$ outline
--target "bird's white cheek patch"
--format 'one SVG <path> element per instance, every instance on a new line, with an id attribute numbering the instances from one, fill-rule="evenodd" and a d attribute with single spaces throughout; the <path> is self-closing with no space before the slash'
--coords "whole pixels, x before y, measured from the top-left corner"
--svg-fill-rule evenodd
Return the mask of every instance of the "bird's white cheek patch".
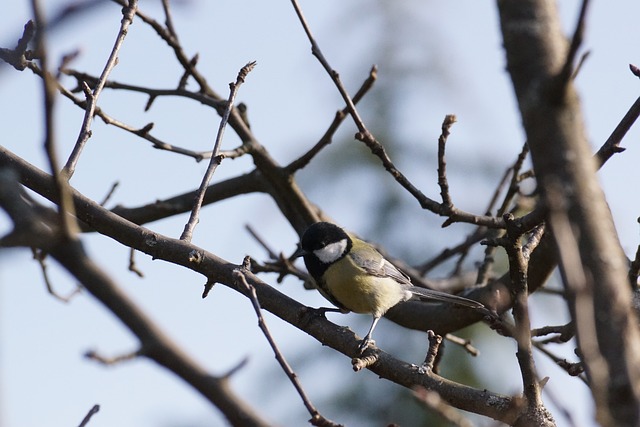
<path id="1" fill-rule="evenodd" d="M 313 251 L 314 254 L 322 263 L 329 264 L 335 261 L 341 257 L 346 249 L 347 245 L 347 239 L 343 239 L 341 240 L 330 244 L 320 249 Z"/>

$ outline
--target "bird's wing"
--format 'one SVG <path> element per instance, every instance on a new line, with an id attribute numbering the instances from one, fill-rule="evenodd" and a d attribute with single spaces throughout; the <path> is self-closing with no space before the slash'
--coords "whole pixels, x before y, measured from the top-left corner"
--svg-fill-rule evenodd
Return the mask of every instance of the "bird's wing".
<path id="1" fill-rule="evenodd" d="M 362 250 L 358 253 L 350 252 L 349 255 L 357 266 L 363 269 L 368 274 L 379 277 L 388 277 L 393 279 L 399 283 L 405 285 L 411 285 L 410 278 L 404 273 L 388 261 L 378 252 L 372 248 L 366 248 L 370 250 Z"/>
<path id="2" fill-rule="evenodd" d="M 371 247 L 361 247 L 357 254 L 352 251 L 348 254 L 358 266 L 364 270 L 368 274 L 379 277 L 388 277 L 403 285 L 416 297 L 420 299 L 441 301 L 472 308 L 483 308 L 484 304 L 462 297 L 434 290 L 413 286 L 408 275 L 407 275 L 384 258 L 378 251 Z"/>

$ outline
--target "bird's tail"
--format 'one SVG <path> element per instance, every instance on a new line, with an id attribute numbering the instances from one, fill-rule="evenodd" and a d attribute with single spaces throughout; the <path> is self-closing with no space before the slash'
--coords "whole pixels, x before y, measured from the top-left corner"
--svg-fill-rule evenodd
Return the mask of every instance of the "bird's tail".
<path id="1" fill-rule="evenodd" d="M 484 308 L 483 304 L 479 302 L 466 298 L 434 290 L 413 286 L 412 285 L 409 289 L 416 297 L 422 300 L 432 300 L 446 302 L 471 308 Z"/>

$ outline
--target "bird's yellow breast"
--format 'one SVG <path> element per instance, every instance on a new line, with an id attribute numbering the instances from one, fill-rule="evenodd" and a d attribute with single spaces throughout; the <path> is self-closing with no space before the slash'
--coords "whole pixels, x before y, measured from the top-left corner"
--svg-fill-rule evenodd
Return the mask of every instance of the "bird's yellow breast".
<path id="1" fill-rule="evenodd" d="M 352 258 L 348 256 L 328 267 L 323 276 L 327 290 L 337 301 L 350 311 L 357 313 L 368 313 L 381 316 L 390 308 L 407 298 L 407 292 L 401 284 L 388 277 L 379 277 L 371 275 L 355 264 Z"/>

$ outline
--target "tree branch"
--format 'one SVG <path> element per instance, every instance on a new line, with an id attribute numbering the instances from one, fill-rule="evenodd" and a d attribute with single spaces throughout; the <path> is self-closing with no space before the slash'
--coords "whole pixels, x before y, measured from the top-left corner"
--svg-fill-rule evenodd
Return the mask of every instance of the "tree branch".
<path id="1" fill-rule="evenodd" d="M 557 249 L 561 254 L 572 246 L 567 243 L 575 239 L 576 250 L 571 263 L 564 262 L 563 273 L 570 296 L 570 311 L 575 320 L 577 314 L 586 310 L 593 314 L 597 351 L 605 362 L 607 374 L 602 373 L 602 364 L 590 363 L 600 358 L 594 357 L 585 360 L 592 384 L 599 420 L 603 425 L 637 425 L 640 421 L 640 363 L 636 357 L 640 352 L 640 336 L 635 315 L 631 311 L 631 296 L 627 281 L 627 262 L 618 240 L 611 215 L 595 175 L 596 169 L 585 133 L 580 105 L 575 89 L 562 73 L 567 57 L 567 45 L 561 30 L 555 3 L 545 0 L 502 0 L 498 2 L 508 68 L 516 94 L 542 198 L 547 208 L 562 209 L 553 218 L 567 218 L 568 224 L 559 229 L 561 222 L 551 223 Z M 579 234 L 572 238 L 559 239 L 557 232 L 575 229 Z M 577 339 L 582 350 L 589 337 L 581 334 L 578 327 Z"/>

